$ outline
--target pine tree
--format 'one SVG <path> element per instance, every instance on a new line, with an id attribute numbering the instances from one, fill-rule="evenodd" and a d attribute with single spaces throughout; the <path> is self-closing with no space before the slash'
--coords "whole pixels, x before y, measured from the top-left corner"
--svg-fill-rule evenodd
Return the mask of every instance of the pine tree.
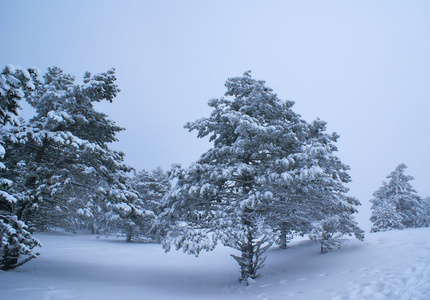
<path id="1" fill-rule="evenodd" d="M 5 270 L 9 270 L 19 266 L 38 256 L 40 254 L 32 250 L 35 246 L 41 246 L 40 242 L 31 235 L 27 225 L 18 218 L 15 213 L 15 208 L 17 200 L 10 192 L 13 182 L 5 177 L 10 177 L 9 171 L 4 164 L 0 162 L 0 262 L 0 269 Z M 37 74 L 37 69 L 30 69 L 26 70 L 8 65 L 0 74 L 0 159 L 3 159 L 6 153 L 3 145 L 7 142 L 16 142 L 17 138 L 10 132 L 11 128 L 19 125 L 18 115 L 19 101 L 34 88 L 33 80 Z"/>
<path id="2" fill-rule="evenodd" d="M 345 196 L 349 189 L 344 185 L 352 180 L 347 172 L 350 168 L 341 162 L 339 158 L 334 154 L 337 150 L 335 143 L 339 137 L 336 133 L 326 134 L 326 122 L 317 119 L 307 127 L 306 138 L 299 151 L 277 161 L 272 167 L 268 168 L 264 182 L 270 186 L 273 197 L 268 210 L 271 215 L 269 219 L 274 231 L 278 233 L 278 242 L 281 248 L 286 248 L 286 243 L 296 234 L 303 235 L 309 233 L 311 237 L 325 243 L 325 239 L 320 239 L 315 230 L 321 222 L 333 225 L 323 227 L 335 232 L 324 236 L 337 236 L 338 241 L 344 234 L 349 235 L 354 234 L 358 239 L 362 240 L 364 236 L 363 232 L 357 225 L 353 218 L 353 214 L 357 212 L 356 206 L 360 204 L 356 198 Z M 342 218 L 342 224 L 332 220 Z M 338 227 L 332 227 L 335 223 Z"/>
<path id="3" fill-rule="evenodd" d="M 150 172 L 145 170 L 138 171 L 131 180 L 131 185 L 137 192 L 144 203 L 144 207 L 148 210 L 152 211 L 158 217 L 162 211 L 162 198 L 170 191 L 172 183 L 171 182 L 171 177 L 168 172 L 164 171 L 160 166 Z M 162 220 L 158 220 L 157 222 L 147 223 L 145 227 L 142 223 L 141 230 L 141 234 L 150 241 L 155 242 L 160 242 L 165 237 L 167 228 Z"/>
<path id="4" fill-rule="evenodd" d="M 430 197 L 427 197 L 423 199 L 424 213 L 424 219 L 423 221 L 425 226 L 430 227 Z"/>
<path id="5" fill-rule="evenodd" d="M 227 91 L 225 95 L 233 99 L 222 98 L 209 100 L 209 104 L 213 109 L 211 116 L 185 125 L 190 131 L 197 130 L 199 139 L 207 135 L 214 144 L 212 148 L 201 156 L 199 160 L 181 174 L 170 198 L 166 200 L 167 211 L 173 219 L 178 218 L 176 231 L 171 232 L 171 239 L 177 248 L 183 248 L 186 252 L 198 254 L 202 249 L 211 250 L 218 241 L 241 252 L 241 256 L 234 256 L 241 269 L 240 279 L 256 278 L 264 262 L 264 252 L 272 242 L 273 231 L 268 221 L 272 216 L 271 204 L 277 199 L 283 197 L 285 190 L 274 190 L 273 185 L 278 179 L 288 181 L 288 176 L 273 175 L 267 170 L 275 170 L 281 161 L 287 160 L 290 155 L 299 152 L 303 143 L 307 136 L 308 125 L 292 110 L 293 102 L 279 99 L 264 82 L 251 78 L 250 72 L 246 72 L 244 76 L 229 79 L 226 83 Z M 187 227 L 181 226 L 186 221 Z"/>
<path id="6" fill-rule="evenodd" d="M 349 189 L 344 185 L 352 181 L 348 173 L 349 167 L 341 162 L 339 158 L 335 155 L 337 148 L 334 144 L 339 137 L 336 133 L 330 134 L 326 134 L 326 122 L 316 119 L 310 126 L 310 137 L 302 154 L 304 159 L 297 160 L 306 162 L 299 168 L 301 177 L 301 184 L 305 197 L 310 203 L 306 206 L 312 209 L 307 212 L 311 230 L 309 233 L 309 238 L 321 241 L 321 253 L 325 253 L 334 247 L 340 248 L 342 239 L 346 235 L 350 236 L 353 235 L 360 240 L 364 240 L 364 231 L 358 227 L 357 223 L 354 219 L 354 214 L 358 213 L 357 207 L 361 203 L 355 198 L 347 195 Z"/>
<path id="7" fill-rule="evenodd" d="M 385 181 L 380 188 L 373 194 L 373 198 L 369 201 L 372 203 L 372 214 L 370 218 L 373 224 L 371 231 L 373 232 L 407 228 L 412 227 L 419 227 L 423 226 L 424 220 L 423 212 L 424 208 L 421 198 L 418 196 L 409 181 L 413 180 L 413 177 L 404 173 L 405 169 L 407 168 L 405 164 L 401 164 L 386 178 L 390 179 L 387 184 Z"/>
<path id="8" fill-rule="evenodd" d="M 58 67 L 48 68 L 43 82 L 37 81 L 36 90 L 27 100 L 36 111 L 36 116 L 19 128 L 17 134 L 29 141 L 23 145 L 11 144 L 13 150 L 7 158 L 8 163 L 17 176 L 17 194 L 20 206 L 20 215 L 32 225 L 41 230 L 56 226 L 73 231 L 82 226 L 87 226 L 101 230 L 119 230 L 127 234 L 129 241 L 137 225 L 142 219 L 152 217 L 152 213 L 143 209 L 141 200 L 129 185 L 127 175 L 132 169 L 123 163 L 124 154 L 110 149 L 108 143 L 118 140 L 115 135 L 123 129 L 119 127 L 104 114 L 96 111 L 93 106 L 93 102 L 107 101 L 111 102 L 116 96 L 119 90 L 115 84 L 115 75 L 114 70 L 92 76 L 87 72 L 84 77 L 84 85 L 76 84 L 73 76 L 65 74 Z"/>
<path id="9" fill-rule="evenodd" d="M 324 239 L 314 233 L 314 237 L 326 244 L 337 241 L 345 234 L 363 238 L 363 232 L 351 216 L 358 210 L 354 207 L 360 203 L 354 198 L 345 196 L 348 191 L 344 184 L 350 181 L 346 166 L 334 154 L 338 134 L 326 134 L 325 122 L 317 120 L 310 125 L 291 109 L 295 102 L 281 100 L 263 81 L 254 80 L 247 71 L 243 76 L 229 79 L 226 83 L 228 98 L 212 99 L 208 104 L 214 109 L 209 117 L 186 124 L 186 129 L 198 131 L 198 138 L 209 136 L 214 145 L 200 159 L 178 175 L 177 184 L 164 200 L 164 216 L 168 216 L 173 222 L 169 236 L 164 245 L 168 251 L 172 244 L 186 252 L 196 254 L 203 250 L 212 250 L 218 242 L 240 251 L 240 256 L 232 255 L 241 268 L 240 280 L 255 279 L 265 260 L 264 253 L 275 239 L 285 248 L 288 236 L 311 233 L 316 223 L 332 225 L 323 227 L 325 234 Z"/>

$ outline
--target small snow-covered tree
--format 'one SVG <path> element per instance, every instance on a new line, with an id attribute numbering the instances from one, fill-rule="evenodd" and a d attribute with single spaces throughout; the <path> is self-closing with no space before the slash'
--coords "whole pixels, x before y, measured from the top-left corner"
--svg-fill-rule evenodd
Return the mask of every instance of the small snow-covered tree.
<path id="1" fill-rule="evenodd" d="M 159 211 L 161 202 L 162 199 L 171 188 L 171 182 L 169 174 L 160 167 L 158 167 L 151 171 L 142 170 L 136 173 L 133 177 L 131 181 L 133 187 L 140 195 L 143 199 L 148 201 L 152 205 L 154 211 Z"/>
<path id="2" fill-rule="evenodd" d="M 430 197 L 427 197 L 423 199 L 423 204 L 424 210 L 423 208 L 424 216 L 424 225 L 428 227 L 430 227 Z"/>
<path id="3" fill-rule="evenodd" d="M 15 208 L 17 200 L 10 192 L 13 182 L 9 179 L 10 173 L 2 162 L 0 162 L 0 269 L 5 270 L 9 270 L 17 267 L 38 256 L 40 254 L 32 250 L 35 246 L 41 246 L 40 242 L 31 235 L 26 224 L 17 218 Z M 9 65 L 0 72 L 0 159 L 4 159 L 5 153 L 4 143 L 9 142 L 16 142 L 17 138 L 10 132 L 11 128 L 19 125 L 18 115 L 19 101 L 30 91 L 34 89 L 33 79 L 37 74 L 37 69 L 30 69 L 26 70 L 19 67 L 17 68 Z"/>
<path id="4" fill-rule="evenodd" d="M 372 203 L 372 214 L 370 218 L 373 224 L 371 231 L 373 232 L 412 227 L 419 227 L 423 226 L 424 220 L 423 212 L 424 208 L 421 198 L 418 196 L 409 181 L 413 180 L 413 177 L 404 173 L 405 169 L 407 168 L 405 164 L 400 164 L 387 178 L 389 179 L 388 183 L 384 182 L 380 188 L 373 194 L 373 198 L 369 201 Z"/>
<path id="5" fill-rule="evenodd" d="M 131 185 L 136 191 L 144 202 L 144 207 L 148 210 L 152 211 L 158 217 L 162 211 L 162 199 L 170 190 L 172 185 L 170 173 L 172 172 L 167 172 L 160 167 L 158 167 L 151 171 L 142 170 L 134 174 L 131 180 Z M 141 227 L 141 234 L 150 241 L 161 242 L 162 238 L 166 235 L 166 227 L 160 219 L 156 222 L 148 223 L 144 226 Z"/>
<path id="6" fill-rule="evenodd" d="M 364 231 L 358 227 L 356 222 L 350 216 L 357 211 L 352 212 L 345 208 L 341 208 L 341 211 L 336 213 L 335 211 L 330 214 L 326 217 L 320 221 L 312 223 L 312 229 L 309 233 L 309 237 L 310 239 L 319 241 L 321 245 L 321 253 L 325 253 L 334 248 L 334 247 L 339 249 L 341 247 L 342 241 L 345 235 L 349 236 L 354 235 L 359 240 L 364 240 Z"/>

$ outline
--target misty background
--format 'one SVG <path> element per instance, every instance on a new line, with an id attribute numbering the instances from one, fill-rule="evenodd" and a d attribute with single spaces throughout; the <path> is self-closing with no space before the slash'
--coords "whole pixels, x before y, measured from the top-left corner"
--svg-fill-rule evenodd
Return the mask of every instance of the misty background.
<path id="1" fill-rule="evenodd" d="M 2 69 L 6 64 L 25 67 L 38 67 L 43 75 L 48 67 L 58 66 L 81 82 L 85 71 L 99 73 L 115 67 L 120 93 L 113 103 L 101 103 L 97 107 L 126 130 L 118 135 L 119 141 L 111 148 L 126 152 L 126 162 L 138 170 L 151 170 L 158 166 L 168 169 L 172 163 L 181 163 L 185 168 L 211 146 L 207 139 L 200 140 L 183 128 L 183 124 L 209 115 L 211 111 L 207 104 L 208 99 L 222 97 L 225 91 L 224 83 L 227 78 L 241 75 L 251 69 L 253 78 L 264 80 L 280 98 L 296 101 L 293 109 L 309 122 L 318 117 L 328 123 L 328 131 L 340 133 L 338 156 L 351 167 L 350 193 L 361 201 L 359 221 L 364 230 L 369 228 L 370 205 L 368 201 L 388 175 L 402 162 L 408 166 L 406 173 L 415 177 L 412 185 L 422 197 L 430 196 L 429 172 L 430 162 L 430 1 L 420 1 L 224 1 L 107 1 L 1 0 L 0 61 Z M 24 107 L 24 116 L 29 117 L 32 111 Z"/>

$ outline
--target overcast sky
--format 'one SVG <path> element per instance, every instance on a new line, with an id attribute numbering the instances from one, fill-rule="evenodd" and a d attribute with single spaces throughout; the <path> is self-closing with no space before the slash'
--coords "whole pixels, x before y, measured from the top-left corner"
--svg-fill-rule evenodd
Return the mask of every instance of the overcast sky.
<path id="1" fill-rule="evenodd" d="M 182 127 L 185 123 L 209 115 L 208 99 L 222 97 L 225 91 L 224 83 L 227 78 L 241 75 L 251 69 L 253 78 L 265 80 L 281 98 L 295 101 L 294 110 L 309 122 L 318 117 L 328 122 L 329 131 L 335 131 L 341 135 L 338 145 L 340 158 L 351 167 L 351 194 L 362 202 L 361 219 L 366 220 L 370 214 L 368 201 L 388 174 L 402 162 L 408 166 L 407 173 L 415 177 L 412 184 L 421 196 L 430 196 L 430 1 L 249 1 L 182 1 L 178 0 L 164 1 L 19 1 L 0 0 L 0 64 L 27 67 L 37 67 L 44 73 L 49 66 L 58 66 L 80 80 L 86 70 L 96 73 L 115 67 L 121 92 L 114 102 L 97 107 L 127 130 L 119 135 L 120 140 L 112 148 L 126 152 L 126 162 L 137 169 L 167 168 L 173 163 L 181 163 L 186 167 L 210 147 L 208 140 L 197 140 L 195 132 L 190 133 Z"/>

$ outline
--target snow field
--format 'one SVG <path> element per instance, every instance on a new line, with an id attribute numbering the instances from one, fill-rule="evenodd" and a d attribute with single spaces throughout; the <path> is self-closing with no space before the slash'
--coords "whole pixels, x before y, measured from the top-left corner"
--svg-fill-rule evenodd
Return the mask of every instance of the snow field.
<path id="1" fill-rule="evenodd" d="M 296 300 L 329 299 L 335 300 L 352 299 L 380 299 L 427 300 L 430 296 L 430 228 L 422 228 L 367 234 L 365 241 L 347 240 L 341 249 L 319 255 L 319 244 L 313 241 L 296 239 L 289 249 L 284 250 L 274 247 L 267 252 L 268 256 L 260 278 L 246 285 L 238 283 L 239 267 L 230 255 L 237 252 L 229 248 L 220 247 L 197 258 L 175 251 L 164 253 L 159 244 L 125 243 L 123 238 L 101 236 L 98 240 L 95 235 L 73 235 L 61 233 L 42 233 L 35 235 L 43 244 L 40 257 L 13 271 L 0 272 L 0 299 L 8 300 L 119 299 L 290 299 Z"/>
<path id="2" fill-rule="evenodd" d="M 283 264 L 281 255 L 272 255 L 268 257 L 270 264 L 267 269 L 272 269 L 277 264 L 285 267 L 278 268 L 278 272 L 272 277 L 285 276 L 284 280 L 280 281 L 276 284 L 286 286 L 288 291 L 284 292 L 280 289 L 271 288 L 267 295 L 271 293 L 275 297 L 265 297 L 265 299 L 281 299 L 283 295 L 288 296 L 292 299 L 397 299 L 417 299 L 424 300 L 430 298 L 430 242 L 427 237 L 430 232 L 428 228 L 367 234 L 366 240 L 362 243 L 354 240 L 347 241 L 341 249 L 319 256 L 315 254 L 315 248 L 310 241 L 305 241 L 290 250 L 295 250 L 290 257 L 285 257 Z"/>

